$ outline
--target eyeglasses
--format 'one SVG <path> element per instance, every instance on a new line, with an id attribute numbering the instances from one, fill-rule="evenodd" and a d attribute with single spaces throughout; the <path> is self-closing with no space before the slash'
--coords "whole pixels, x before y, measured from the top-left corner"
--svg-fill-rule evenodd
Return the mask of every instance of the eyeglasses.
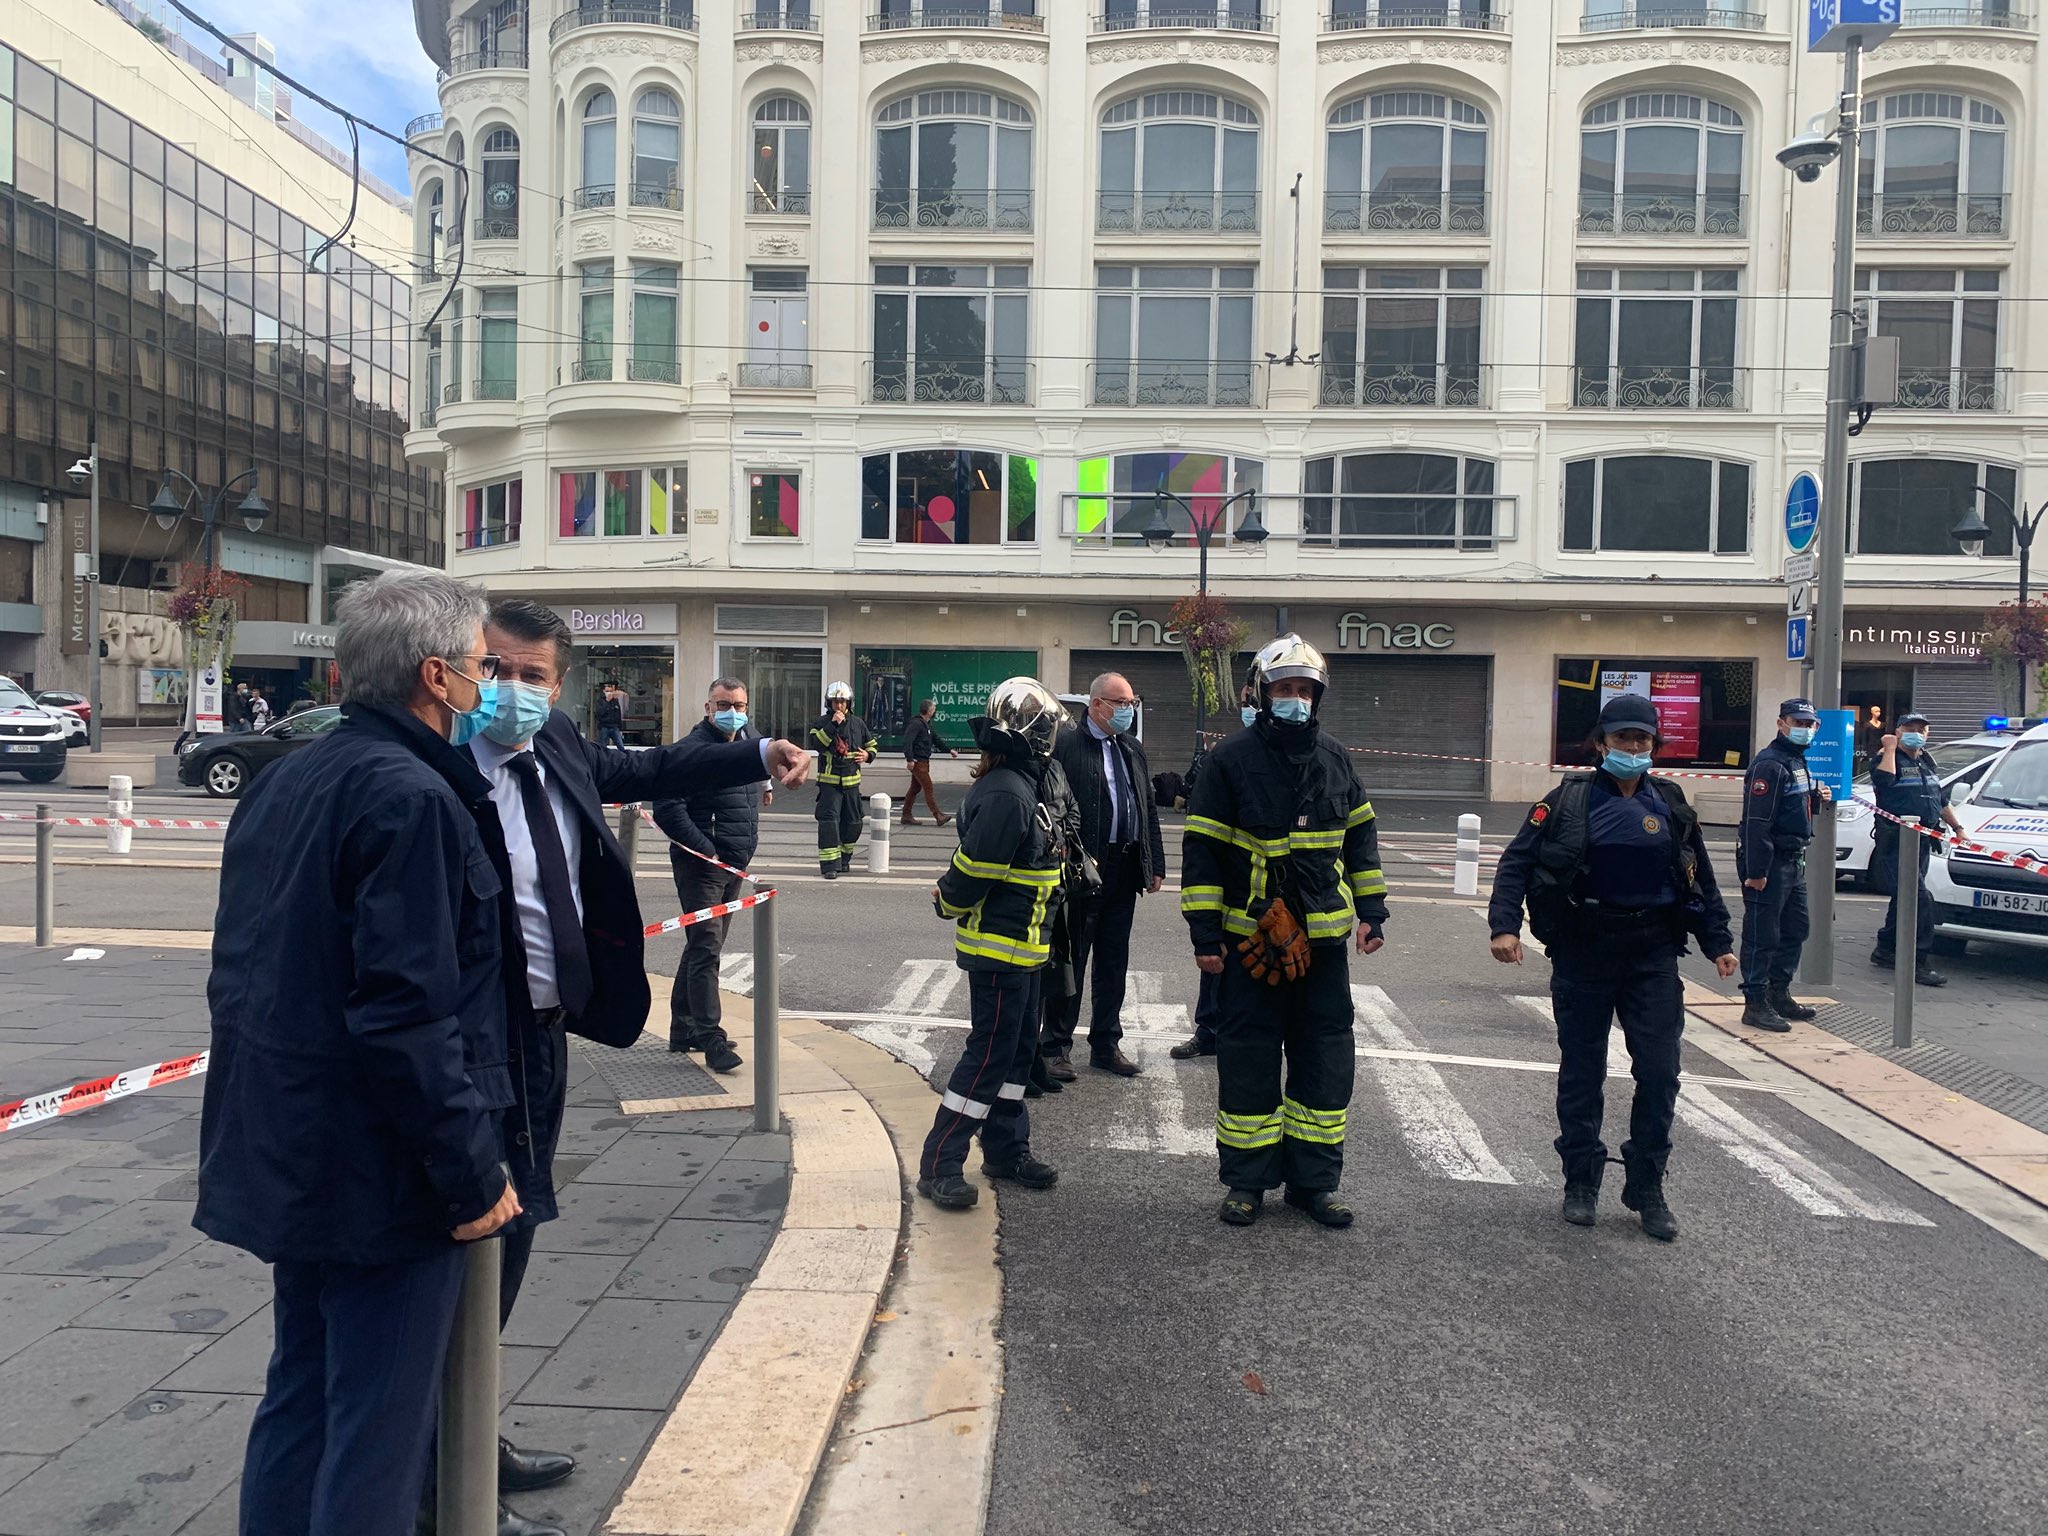
<path id="1" fill-rule="evenodd" d="M 1142 697 L 1134 694 L 1126 698 L 1119 699 L 1102 696 L 1100 701 L 1115 707 L 1121 707 L 1126 705 L 1137 706 L 1142 704 Z"/>
<path id="2" fill-rule="evenodd" d="M 453 663 L 469 664 L 473 662 L 477 669 L 477 676 L 474 680 L 497 680 L 500 674 L 501 658 L 492 652 L 473 657 L 443 658 Z"/>

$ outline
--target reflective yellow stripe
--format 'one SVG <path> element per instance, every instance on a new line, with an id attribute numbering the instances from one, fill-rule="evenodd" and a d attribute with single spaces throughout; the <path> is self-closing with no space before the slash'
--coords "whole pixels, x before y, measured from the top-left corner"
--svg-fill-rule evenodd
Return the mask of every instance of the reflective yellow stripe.
<path id="1" fill-rule="evenodd" d="M 1342 829 L 1322 830 L 1296 830 L 1289 834 L 1288 844 L 1290 851 L 1298 851 L 1318 849 L 1336 849 L 1342 846 L 1345 833 Z"/>
<path id="2" fill-rule="evenodd" d="M 955 852 L 951 863 L 955 869 L 972 878 L 995 880 L 1003 879 L 1010 870 L 1007 865 L 969 859 L 962 848 Z"/>
<path id="3" fill-rule="evenodd" d="M 941 895 L 937 900 L 937 905 L 940 911 L 946 918 L 956 920 L 973 911 L 973 907 L 962 907 L 953 905 Z"/>
<path id="4" fill-rule="evenodd" d="M 963 922 L 956 930 L 956 952 L 1026 966 L 1045 963 L 1049 958 L 1049 944 L 1018 941 L 976 929 Z"/>
<path id="5" fill-rule="evenodd" d="M 1049 889 L 1055 888 L 1059 882 L 1060 872 L 1058 868 L 1035 869 L 1011 866 L 1006 868 L 1000 877 L 1006 883 L 1036 889 L 1040 888 Z"/>
<path id="6" fill-rule="evenodd" d="M 1348 936 L 1356 921 L 1354 913 L 1348 910 L 1307 914 L 1305 921 L 1306 935 L 1311 942 L 1319 939 L 1342 938 Z"/>
<path id="7" fill-rule="evenodd" d="M 1180 909 L 1183 913 L 1213 911 L 1218 912 L 1225 911 L 1222 886 L 1183 886 L 1180 901 Z"/>
<path id="8" fill-rule="evenodd" d="M 1283 1099 L 1282 1106 L 1285 1134 L 1296 1139 L 1323 1144 L 1339 1144 L 1345 1139 L 1348 1114 L 1347 1109 L 1323 1110 L 1310 1109 L 1290 1099 Z"/>
<path id="9" fill-rule="evenodd" d="M 1221 1145 L 1237 1149 L 1254 1149 L 1278 1144 L 1283 1134 L 1283 1118 L 1278 1112 L 1267 1115 L 1232 1115 L 1219 1111 L 1217 1115 L 1216 1139 Z"/>
<path id="10" fill-rule="evenodd" d="M 821 771 L 817 777 L 819 784 L 846 787 L 858 786 L 861 781 L 861 774 L 857 770 L 849 774 L 835 774 Z"/>
<path id="11" fill-rule="evenodd" d="M 1257 933 L 1257 924 L 1244 909 L 1226 909 L 1223 918 L 1223 926 L 1227 932 L 1249 937 Z"/>
<path id="12" fill-rule="evenodd" d="M 1344 836 L 1344 829 L 1297 829 L 1276 838 L 1261 838 L 1249 832 L 1206 817 L 1190 815 L 1184 823 L 1186 830 L 1244 850 L 1257 858 L 1276 859 L 1294 852 L 1341 848 Z"/>
<path id="13" fill-rule="evenodd" d="M 1365 801 L 1351 811 L 1346 821 L 1346 830 L 1351 829 L 1375 819 L 1375 813 L 1370 802 Z"/>
<path id="14" fill-rule="evenodd" d="M 1376 869 L 1369 869 L 1349 873 L 1345 878 L 1353 896 L 1387 895 L 1388 887 L 1383 871 Z"/>

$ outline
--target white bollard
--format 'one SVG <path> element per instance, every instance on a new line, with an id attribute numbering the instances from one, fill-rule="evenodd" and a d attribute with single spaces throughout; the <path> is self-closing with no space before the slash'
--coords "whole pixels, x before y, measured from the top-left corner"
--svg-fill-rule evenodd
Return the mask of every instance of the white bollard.
<path id="1" fill-rule="evenodd" d="M 1476 896 L 1479 892 L 1479 874 L 1481 819 L 1477 814 L 1464 814 L 1459 817 L 1454 868 L 1453 893 L 1460 896 Z"/>
<path id="2" fill-rule="evenodd" d="M 869 798 L 870 812 L 869 873 L 879 875 L 890 874 L 890 841 L 892 800 L 888 794 L 877 792 Z"/>
<path id="3" fill-rule="evenodd" d="M 107 846 L 109 851 L 116 854 L 129 854 L 131 850 L 133 827 L 117 823 L 133 817 L 132 776 L 110 775 L 108 783 L 108 816 L 111 823 L 107 830 Z"/>

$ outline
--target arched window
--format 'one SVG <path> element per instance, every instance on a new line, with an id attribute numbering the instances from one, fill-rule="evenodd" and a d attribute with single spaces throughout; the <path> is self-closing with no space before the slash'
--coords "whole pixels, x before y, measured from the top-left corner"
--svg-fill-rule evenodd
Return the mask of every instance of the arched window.
<path id="1" fill-rule="evenodd" d="M 1859 228 L 1880 238 L 1953 235 L 2003 237 L 2010 231 L 2007 197 L 2007 125 L 2002 111 L 1988 103 L 1952 92 L 1906 92 L 1863 103 L 1864 138 L 1860 163 Z"/>
<path id="2" fill-rule="evenodd" d="M 889 103 L 878 116 L 874 225 L 875 229 L 966 228 L 1029 231 L 1032 227 L 1032 117 L 1025 105 L 987 92 L 951 89 L 920 92 Z"/>
<path id="3" fill-rule="evenodd" d="M 1176 449 L 1091 457 L 1078 462 L 1074 534 L 1083 543 L 1141 547 L 1159 509 L 1153 492 L 1161 486 L 1187 503 L 1168 501 L 1163 512 L 1174 529 L 1173 546 L 1192 549 L 1197 544 L 1193 517 L 1214 524 L 1225 500 L 1264 487 L 1264 460 L 1221 452 Z M 1255 501 L 1238 501 L 1228 514 L 1234 525 L 1242 523 Z M 1228 538 L 1233 530 L 1218 524 L 1212 530 L 1218 539 Z"/>
<path id="4" fill-rule="evenodd" d="M 463 224 L 467 211 L 469 180 L 459 172 L 454 177 L 449 213 L 444 224 L 443 238 L 446 249 L 452 251 L 461 245 L 464 233 Z M 458 167 L 465 166 L 464 142 L 461 133 L 450 133 L 446 152 L 448 160 Z"/>
<path id="5" fill-rule="evenodd" d="M 1255 232 L 1258 227 L 1259 122 L 1253 108 L 1227 97 L 1199 91 L 1162 91 L 1129 98 L 1110 107 L 1103 115 L 1101 131 L 1101 186 L 1097 228 L 1103 232 Z"/>
<path id="6" fill-rule="evenodd" d="M 757 105 L 753 117 L 753 153 L 750 168 L 749 209 L 756 214 L 809 215 L 810 113 L 804 102 L 789 96 L 771 96 Z"/>
<path id="7" fill-rule="evenodd" d="M 442 183 L 437 180 L 427 184 L 424 197 L 425 215 L 418 258 L 421 280 L 429 281 L 437 277 L 445 251 L 445 197 Z"/>
<path id="8" fill-rule="evenodd" d="M 1750 465 L 1737 461 L 1674 455 L 1635 455 L 1585 459 L 1566 464 L 1562 548 L 1567 552 L 1669 552 L 1743 555 L 1749 548 Z"/>
<path id="9" fill-rule="evenodd" d="M 617 102 L 610 90 L 598 90 L 587 99 L 582 112 L 581 147 L 582 181 L 576 197 L 577 207 L 610 207 L 616 202 L 617 148 Z"/>
<path id="10" fill-rule="evenodd" d="M 1995 558 L 2010 558 L 2014 551 L 2014 524 L 2008 507 L 2016 502 L 2016 471 L 2008 465 L 1938 458 L 1859 459 L 1852 466 L 1850 549 L 1853 554 L 1921 557 L 1978 554 Z M 1974 499 L 1991 533 L 1978 550 L 1965 549 L 1949 533 L 1964 509 L 1972 504 L 1975 485 L 1988 487 L 1995 497 Z"/>
<path id="11" fill-rule="evenodd" d="M 1461 99 L 1434 92 L 1394 91 L 1358 98 L 1339 106 L 1329 117 L 1325 230 L 1338 233 L 1414 230 L 1480 234 L 1486 231 L 1487 122 L 1482 108 Z"/>
<path id="12" fill-rule="evenodd" d="M 482 200 L 477 222 L 476 237 L 486 239 L 514 239 L 518 233 L 518 193 L 520 161 L 518 136 L 512 129 L 502 127 L 491 130 L 480 144 Z"/>
<path id="13" fill-rule="evenodd" d="M 1309 459 L 1304 466 L 1303 543 L 1343 548 L 1415 548 L 1469 551 L 1493 549 L 1496 540 L 1495 465 L 1491 460 L 1421 452 L 1374 452 Z"/>
<path id="14" fill-rule="evenodd" d="M 1579 231 L 1586 234 L 1739 236 L 1745 232 L 1743 185 L 1743 121 L 1735 108 L 1691 94 L 1640 93 L 1600 103 L 1584 115 L 1581 140 Z"/>
<path id="15" fill-rule="evenodd" d="M 680 110 L 676 99 L 669 91 L 657 88 L 643 91 L 635 103 L 632 130 L 632 172 L 631 201 L 634 206 L 680 208 L 682 192 L 680 178 Z"/>

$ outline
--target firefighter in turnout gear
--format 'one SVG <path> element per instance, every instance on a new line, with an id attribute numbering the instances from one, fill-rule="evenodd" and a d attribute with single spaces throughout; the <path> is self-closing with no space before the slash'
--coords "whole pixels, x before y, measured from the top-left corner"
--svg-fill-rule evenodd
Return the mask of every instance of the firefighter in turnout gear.
<path id="1" fill-rule="evenodd" d="M 808 744 L 818 753 L 819 765 L 816 811 L 821 872 L 828 881 L 852 871 L 852 860 L 864 823 L 861 794 L 862 764 L 872 759 L 879 747 L 866 722 L 852 712 L 853 691 L 844 681 L 834 681 L 826 691 L 825 712 L 811 725 Z"/>
<path id="2" fill-rule="evenodd" d="M 1354 1214 L 1337 1196 L 1355 1064 L 1347 942 L 1366 955 L 1382 947 L 1387 908 L 1373 813 L 1343 746 L 1322 730 L 1316 715 L 1330 678 L 1323 656 L 1292 633 L 1267 644 L 1255 659 L 1258 715 L 1249 728 L 1209 752 L 1189 806 L 1184 835 L 1182 907 L 1201 972 L 1217 978 L 1218 1148 L 1221 1180 L 1229 1190 L 1218 1214 L 1228 1225 L 1249 1225 L 1258 1217 L 1264 1191 L 1285 1185 L 1285 1200 L 1328 1227 L 1347 1227 Z"/>
<path id="3" fill-rule="evenodd" d="M 1078 824 L 1078 814 L 1051 745 L 1066 716 L 1056 696 L 1034 679 L 1019 676 L 997 686 L 972 730 L 983 755 L 957 820 L 960 846 L 931 894 L 938 914 L 955 923 L 955 962 L 968 973 L 971 1027 L 919 1159 L 917 1191 L 945 1210 L 973 1207 L 979 1190 L 963 1176 L 968 1144 L 980 1133 L 986 1176 L 1036 1190 L 1053 1187 L 1058 1172 L 1030 1154 L 1026 1086 L 1037 1055 L 1041 977 L 1051 955 L 1051 925 L 1062 897 L 1065 862 L 1079 850 L 1067 847 L 1065 830 Z"/>

